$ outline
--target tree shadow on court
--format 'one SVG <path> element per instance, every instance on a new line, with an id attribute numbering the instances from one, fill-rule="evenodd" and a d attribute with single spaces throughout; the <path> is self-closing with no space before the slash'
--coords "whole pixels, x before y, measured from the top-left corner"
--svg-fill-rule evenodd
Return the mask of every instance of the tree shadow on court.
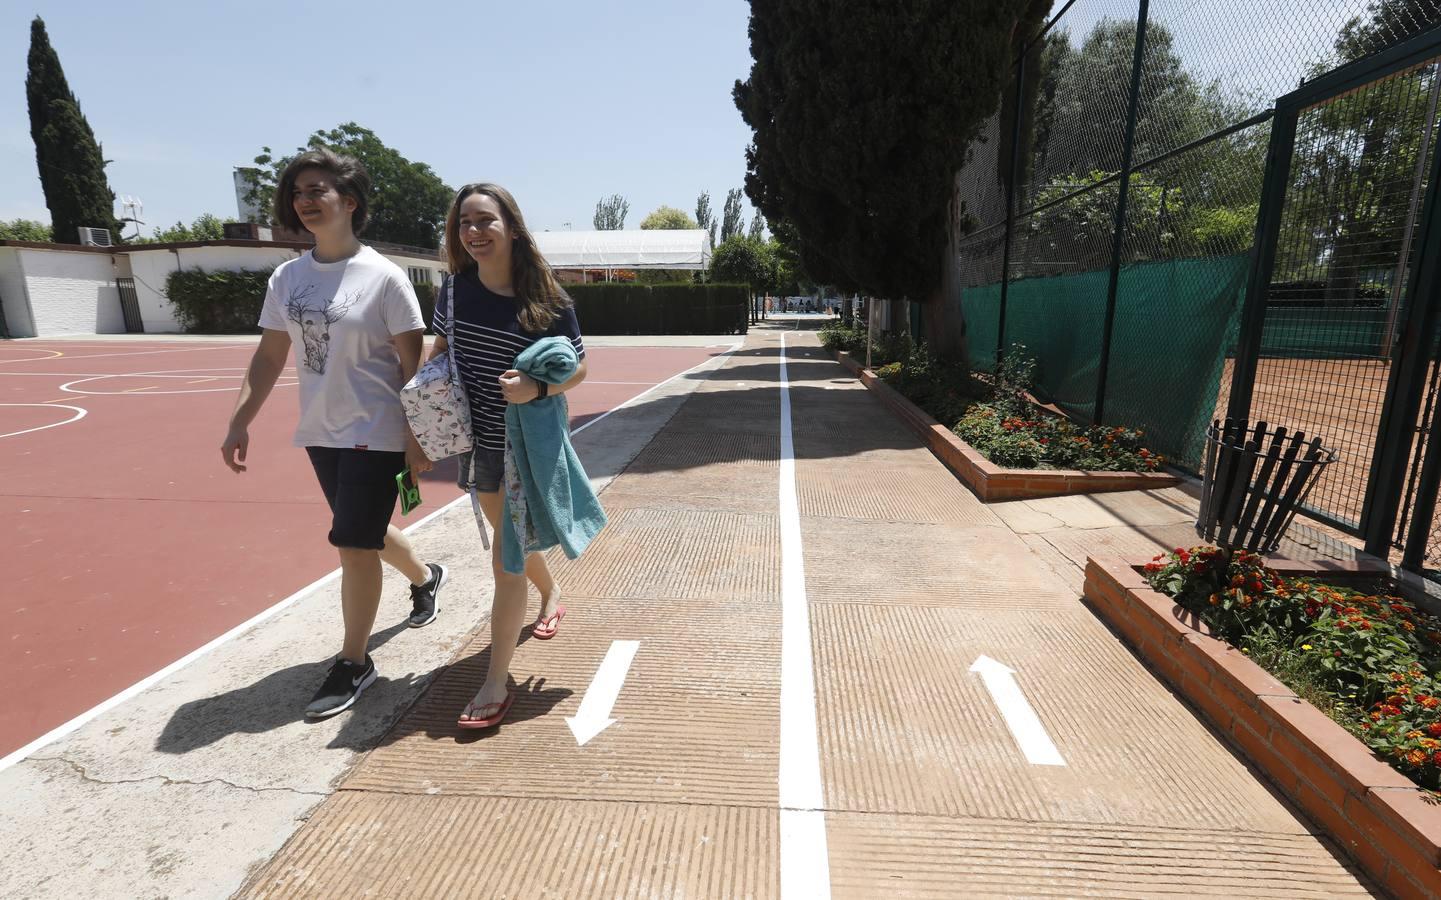
<path id="1" fill-rule="evenodd" d="M 157 739 L 155 749 L 164 753 L 180 755 L 209 746 L 235 734 L 262 734 L 305 719 L 304 708 L 325 677 L 334 658 L 328 658 L 273 671 L 253 683 L 219 695 L 191 701 L 177 708 Z M 368 721 L 369 717 L 355 715 L 363 709 L 391 710 L 430 678 L 432 673 L 390 680 L 382 673 L 364 693 L 364 704 L 342 715 L 351 716 L 330 746 L 368 749 L 389 723 Z M 409 628 L 404 621 L 372 635 L 367 648 L 370 653 Z"/>

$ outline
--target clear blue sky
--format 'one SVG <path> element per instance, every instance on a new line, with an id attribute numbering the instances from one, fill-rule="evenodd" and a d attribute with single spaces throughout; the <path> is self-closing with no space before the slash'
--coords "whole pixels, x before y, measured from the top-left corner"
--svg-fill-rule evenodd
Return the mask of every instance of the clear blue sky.
<path id="1" fill-rule="evenodd" d="M 262 146 L 289 153 L 312 132 L 355 120 L 410 159 L 429 163 L 451 187 L 473 180 L 491 180 L 512 189 L 533 229 L 589 229 L 597 198 L 619 192 L 630 200 L 629 228 L 662 203 L 693 213 L 697 194 L 708 189 L 718 211 L 728 189 L 742 187 L 749 133 L 731 99 L 732 84 L 750 71 L 745 0 L 586 2 L 416 3 L 357 0 L 342 5 L 305 2 L 262 6 L 187 2 L 34 0 L 0 8 L 0 216 L 49 220 L 35 167 L 24 89 L 31 18 L 40 14 L 87 120 L 103 145 L 112 190 L 142 198 L 147 229 L 207 213 L 235 216 L 232 167 L 249 164 Z"/>

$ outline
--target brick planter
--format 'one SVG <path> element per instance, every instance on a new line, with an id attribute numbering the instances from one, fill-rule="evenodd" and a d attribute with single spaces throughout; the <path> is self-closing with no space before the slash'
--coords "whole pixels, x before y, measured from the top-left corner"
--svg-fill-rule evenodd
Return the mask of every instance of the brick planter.
<path id="1" fill-rule="evenodd" d="M 999 467 L 884 382 L 871 370 L 863 367 L 843 351 L 838 351 L 837 359 L 919 436 L 938 459 L 949 468 L 984 502 L 1027 499 L 1076 494 L 1158 489 L 1179 484 L 1179 477 L 1163 473 L 1091 472 L 1072 470 L 1010 469 Z"/>
<path id="2" fill-rule="evenodd" d="M 1373 755 L 1365 745 L 1234 648 L 1211 635 L 1192 613 L 1149 587 L 1140 572 L 1142 565 L 1118 559 L 1090 558 L 1086 569 L 1085 596 L 1153 669 L 1194 706 L 1303 811 L 1327 833 L 1373 878 L 1400 897 L 1441 896 L 1441 808 L 1410 780 Z M 1271 568 L 1286 575 L 1349 575 L 1386 572 L 1385 567 L 1350 563 L 1302 563 L 1274 560 Z"/>

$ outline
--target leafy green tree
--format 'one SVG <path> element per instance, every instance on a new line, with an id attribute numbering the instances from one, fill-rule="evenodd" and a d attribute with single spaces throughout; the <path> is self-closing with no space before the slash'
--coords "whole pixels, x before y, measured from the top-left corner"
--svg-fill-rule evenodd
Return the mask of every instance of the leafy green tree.
<path id="1" fill-rule="evenodd" d="M 323 147 L 357 158 L 368 170 L 372 183 L 369 220 L 364 236 L 380 241 L 426 248 L 437 248 L 454 191 L 444 183 L 428 164 L 410 161 L 394 149 L 384 144 L 374 132 L 350 121 L 328 131 L 317 131 L 307 140 L 307 145 L 288 156 L 276 158 L 268 146 L 255 159 L 257 169 L 251 170 L 246 200 L 258 209 L 260 224 L 269 224 L 275 187 L 280 174 L 294 157 L 308 148 Z"/>
<path id="2" fill-rule="evenodd" d="M 629 202 L 621 195 L 616 194 L 603 198 L 597 202 L 592 224 L 596 230 L 620 230 L 624 228 L 624 223 L 629 211 Z"/>
<path id="3" fill-rule="evenodd" d="M 714 247 L 716 242 L 717 223 L 710 202 L 710 196 L 708 191 L 704 191 L 698 196 L 695 219 L 700 228 L 707 230 L 710 247 Z"/>
<path id="4" fill-rule="evenodd" d="M 52 242 L 53 238 L 50 226 L 38 221 L 18 218 L 10 221 L 0 221 L 0 239 L 9 240 L 39 242 Z"/>
<path id="5" fill-rule="evenodd" d="M 709 273 L 710 281 L 718 283 L 748 283 L 754 293 L 768 293 L 777 285 L 777 268 L 773 250 L 767 243 L 744 236 L 736 235 L 720 243 L 713 252 Z"/>
<path id="6" fill-rule="evenodd" d="M 752 0 L 749 32 L 753 64 L 748 80 L 736 84 L 734 99 L 754 138 L 747 152 L 746 194 L 769 221 L 788 220 L 796 231 L 806 272 L 823 282 L 884 297 L 930 300 L 940 284 L 955 174 L 966 162 L 968 148 L 997 107 L 1010 73 L 1016 27 L 1036 5 L 1049 8 L 1051 0 L 903 0 L 882 4 L 851 4 L 838 16 L 836 4 L 814 0 Z"/>
<path id="7" fill-rule="evenodd" d="M 720 235 L 722 243 L 739 236 L 745 231 L 745 221 L 742 215 L 742 199 L 743 193 L 741 189 L 733 189 L 728 191 L 723 210 L 723 217 L 720 230 Z"/>
<path id="8" fill-rule="evenodd" d="M 148 243 L 168 243 L 210 240 L 218 240 L 224 238 L 224 221 L 215 215 L 207 213 L 198 217 L 188 226 L 179 221 L 169 228 L 157 228 L 152 237 L 140 237 L 132 239 L 131 243 L 143 244 Z"/>
<path id="9" fill-rule="evenodd" d="M 684 211 L 673 207 L 663 205 L 652 212 L 642 221 L 639 227 L 644 230 L 689 230 L 699 228 L 698 223 L 690 218 Z"/>
<path id="10" fill-rule="evenodd" d="M 751 220 L 748 237 L 753 240 L 762 240 L 763 236 L 764 222 L 762 217 L 758 215 Z"/>
<path id="11" fill-rule="evenodd" d="M 41 184 L 51 216 L 52 235 L 58 243 L 76 244 L 80 242 L 78 228 L 83 226 L 109 229 L 114 240 L 120 240 L 120 224 L 114 214 L 115 197 L 107 181 L 102 150 L 69 87 L 57 55 L 50 43 L 43 21 L 37 17 L 32 21 L 26 87 L 30 123 Z"/>

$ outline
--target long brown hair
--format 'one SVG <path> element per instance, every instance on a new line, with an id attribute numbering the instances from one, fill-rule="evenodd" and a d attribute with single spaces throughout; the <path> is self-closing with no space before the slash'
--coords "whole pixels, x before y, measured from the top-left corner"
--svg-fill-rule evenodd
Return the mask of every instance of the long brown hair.
<path id="1" fill-rule="evenodd" d="M 523 330 L 530 333 L 540 333 L 550 328 L 563 310 L 571 305 L 570 298 L 559 285 L 550 266 L 539 251 L 512 195 L 505 188 L 489 183 L 471 183 L 459 190 L 450 208 L 446 221 L 445 248 L 449 271 L 454 275 L 477 268 L 477 264 L 464 247 L 459 235 L 459 216 L 462 202 L 471 194 L 482 194 L 493 198 L 501 210 L 503 223 L 513 234 L 511 265 L 512 286 L 519 305 L 517 317 Z"/>

